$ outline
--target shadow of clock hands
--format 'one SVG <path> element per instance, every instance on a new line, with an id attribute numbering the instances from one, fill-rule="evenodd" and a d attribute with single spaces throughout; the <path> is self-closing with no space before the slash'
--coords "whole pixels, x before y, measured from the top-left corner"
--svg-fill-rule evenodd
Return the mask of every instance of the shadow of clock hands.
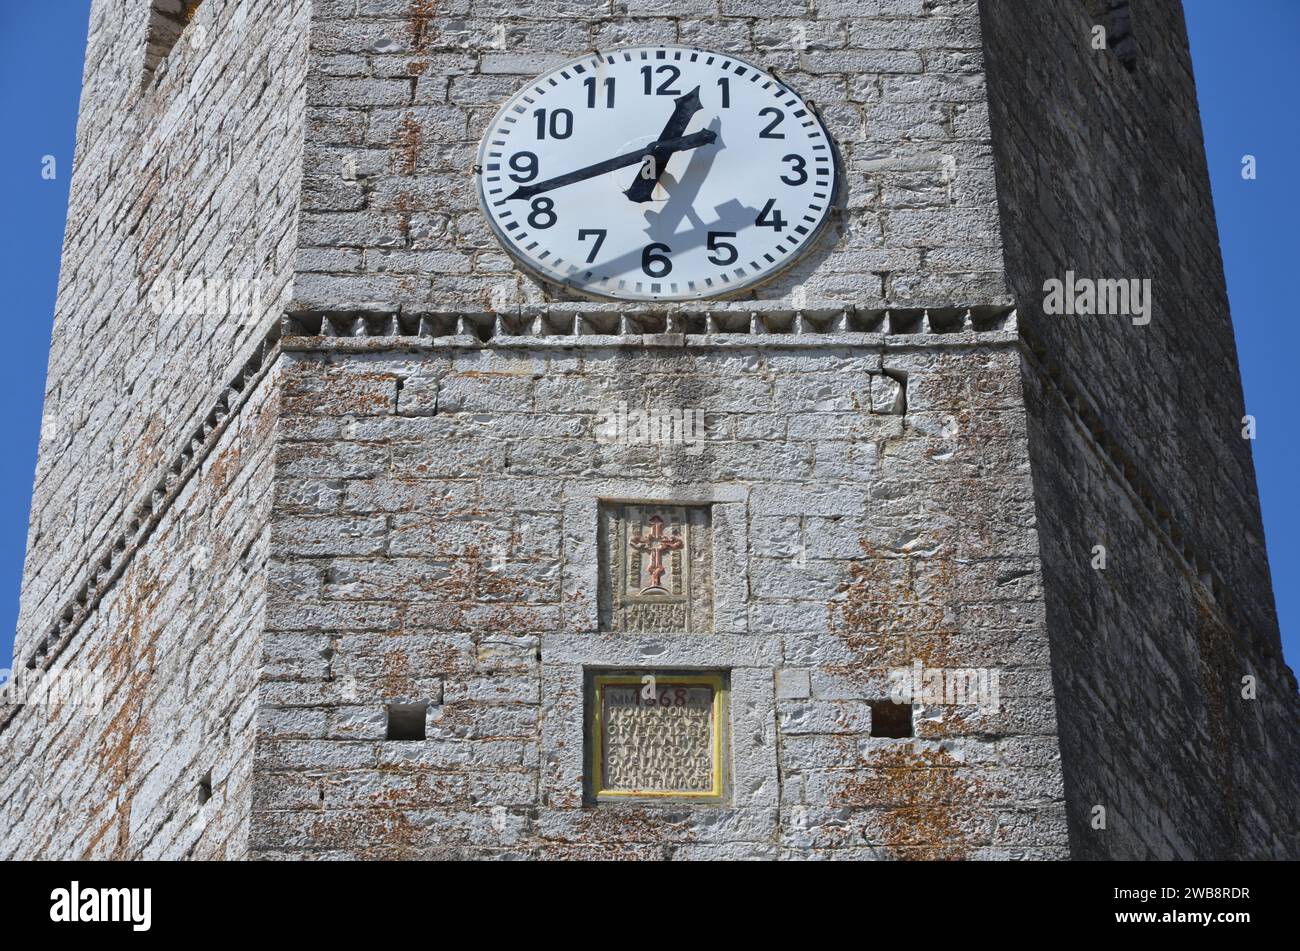
<path id="1" fill-rule="evenodd" d="M 710 233 L 736 236 L 754 226 L 760 211 L 734 197 L 714 207 L 715 221 L 708 223 L 693 209 L 703 184 L 712 170 L 719 153 L 726 146 L 721 134 L 721 119 L 715 116 L 706 128 L 715 134 L 715 142 L 691 152 L 688 162 L 678 178 L 665 171 L 658 182 L 669 194 L 659 209 L 647 209 L 645 213 L 645 245 L 612 258 L 584 266 L 574 279 L 581 280 L 593 274 L 615 280 L 645 280 L 673 284 L 671 273 L 658 277 L 646 273 L 643 268 L 646 248 L 652 245 L 667 245 L 670 256 L 707 246 Z M 741 263 L 738 253 L 734 260 L 720 261 L 710 258 L 711 263 L 720 269 Z M 687 230 L 678 231 L 684 221 Z"/>
<path id="2" fill-rule="evenodd" d="M 703 184 L 725 144 L 721 134 L 721 121 L 715 116 L 706 129 L 714 134 L 714 142 L 708 147 L 692 152 L 679 180 L 665 172 L 660 178 L 660 185 L 668 192 L 668 198 L 660 209 L 646 211 L 647 235 L 650 240 L 655 240 L 655 234 L 674 235 L 683 217 L 693 216 L 693 206 Z"/>
<path id="3" fill-rule="evenodd" d="M 654 225 L 647 229 L 647 247 L 653 244 L 667 245 L 672 255 L 706 246 L 710 231 L 737 235 L 753 226 L 759 211 L 734 198 L 713 209 L 716 217 L 712 223 L 705 223 L 693 210 L 677 214 L 675 224 L 680 224 L 682 217 L 689 217 L 689 230 L 669 233 Z M 642 271 L 645 247 L 599 262 L 584 266 L 583 275 L 592 274 L 631 281 L 645 280 L 672 284 L 671 272 L 659 278 Z M 740 262 L 738 256 L 734 261 L 712 262 L 720 269 Z M 657 216 L 662 212 L 648 212 L 646 217 Z"/>

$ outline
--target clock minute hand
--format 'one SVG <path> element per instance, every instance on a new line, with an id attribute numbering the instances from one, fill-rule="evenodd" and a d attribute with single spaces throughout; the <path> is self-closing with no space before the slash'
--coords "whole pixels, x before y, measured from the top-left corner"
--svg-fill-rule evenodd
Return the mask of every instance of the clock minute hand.
<path id="1" fill-rule="evenodd" d="M 661 147 L 669 148 L 674 152 L 692 149 L 713 143 L 716 139 L 716 133 L 711 130 L 702 130 L 690 135 L 661 140 L 603 161 L 533 184 L 519 186 L 516 191 L 506 196 L 506 200 L 530 198 L 547 191 L 598 176 L 617 169 L 641 163 L 643 159 Z"/>
<path id="2" fill-rule="evenodd" d="M 669 147 L 672 140 L 682 135 L 694 114 L 702 109 L 699 93 L 701 88 L 697 87 L 676 99 L 674 110 L 659 137 L 659 141 L 653 144 L 651 175 L 639 174 L 633 184 L 625 193 L 630 200 L 640 203 L 652 200 L 654 190 L 669 160 L 678 149 Z"/>

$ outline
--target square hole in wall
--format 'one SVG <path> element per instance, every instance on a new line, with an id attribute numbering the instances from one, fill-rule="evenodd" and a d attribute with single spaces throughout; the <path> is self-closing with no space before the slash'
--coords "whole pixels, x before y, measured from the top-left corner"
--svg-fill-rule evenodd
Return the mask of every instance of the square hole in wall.
<path id="1" fill-rule="evenodd" d="M 1106 49 L 1113 53 L 1124 68 L 1130 72 L 1135 72 L 1138 52 L 1133 30 L 1130 0 L 1087 0 L 1088 11 L 1095 27 L 1102 27 L 1105 31 Z"/>
<path id="2" fill-rule="evenodd" d="M 871 737 L 904 738 L 913 736 L 913 708 L 911 704 L 897 703 L 891 700 L 871 702 Z"/>
<path id="3" fill-rule="evenodd" d="M 150 0 L 150 9 L 147 30 L 144 76 L 146 82 L 153 77 L 172 50 L 190 22 L 194 17 L 202 0 Z"/>
<path id="4" fill-rule="evenodd" d="M 386 740 L 406 741 L 424 740 L 426 736 L 426 719 L 429 703 L 389 703 L 387 707 L 387 721 Z"/>

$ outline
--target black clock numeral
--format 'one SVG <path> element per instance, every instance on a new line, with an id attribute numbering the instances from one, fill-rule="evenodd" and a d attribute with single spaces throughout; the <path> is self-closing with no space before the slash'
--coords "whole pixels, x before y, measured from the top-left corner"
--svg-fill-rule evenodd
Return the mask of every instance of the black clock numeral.
<path id="1" fill-rule="evenodd" d="M 589 77 L 584 80 L 584 85 L 587 90 L 587 108 L 595 108 L 597 99 L 597 77 Z M 606 76 L 603 81 L 605 92 L 605 108 L 613 108 L 615 104 L 615 78 Z"/>
<path id="2" fill-rule="evenodd" d="M 641 264 L 643 272 L 648 276 L 654 278 L 663 278 L 672 271 L 672 261 L 665 255 L 672 252 L 668 245 L 661 243 L 653 243 L 646 246 L 643 251 Z"/>
<path id="3" fill-rule="evenodd" d="M 680 96 L 681 92 L 671 85 L 680 78 L 681 72 L 679 68 L 670 64 L 664 64 L 657 67 L 647 65 L 642 67 L 641 71 L 644 78 L 644 93 L 648 95 L 652 94 L 652 77 L 653 73 L 667 74 L 667 78 L 663 80 L 657 89 L 653 89 L 653 94 L 661 96 Z"/>
<path id="4" fill-rule="evenodd" d="M 508 162 L 510 168 L 519 174 L 509 174 L 508 176 L 511 181 L 522 184 L 531 181 L 537 177 L 539 169 L 538 157 L 535 153 L 528 151 L 521 151 L 511 156 Z"/>
<path id="5" fill-rule="evenodd" d="M 553 139 L 567 139 L 573 132 L 573 113 L 567 109 L 555 109 L 550 114 L 548 123 L 547 110 L 539 108 L 533 114 L 537 121 L 537 137 L 539 141 L 545 139 L 548 131 Z"/>
<path id="6" fill-rule="evenodd" d="M 779 126 L 786 116 L 783 111 L 775 107 L 766 107 L 759 111 L 759 116 L 773 115 L 773 118 L 770 124 L 759 133 L 759 138 L 766 138 L 781 139 L 785 138 L 785 134 L 773 131 Z"/>
<path id="7" fill-rule="evenodd" d="M 755 225 L 761 227 L 769 227 L 778 232 L 782 231 L 785 226 L 785 222 L 779 210 L 774 208 L 776 198 L 769 198 L 755 221 Z"/>
<path id="8" fill-rule="evenodd" d="M 723 266 L 734 263 L 738 258 L 738 250 L 733 244 L 718 239 L 736 237 L 737 232 L 721 232 L 709 231 L 707 237 L 707 247 L 709 251 L 728 254 L 725 258 L 710 254 L 708 258 L 713 264 Z"/>
<path id="9" fill-rule="evenodd" d="M 554 210 L 554 200 L 547 196 L 539 196 L 534 198 L 531 204 L 531 210 L 527 220 L 530 226 L 543 230 L 550 228 L 557 222 L 558 216 Z M 543 223 L 542 218 L 548 219 Z"/>
<path id="10" fill-rule="evenodd" d="M 579 229 L 577 233 L 577 238 L 580 242 L 586 240 L 588 236 L 595 236 L 595 243 L 586 261 L 587 265 L 593 263 L 607 235 L 607 229 Z"/>
<path id="11" fill-rule="evenodd" d="M 791 175 L 793 179 L 784 175 L 780 176 L 780 180 L 787 185 L 796 186 L 804 184 L 809 178 L 806 168 L 807 162 L 802 156 L 795 154 L 790 154 L 783 157 L 782 161 L 792 163 Z"/>
<path id="12" fill-rule="evenodd" d="M 721 89 L 721 108 L 730 108 L 730 96 L 729 77 L 722 77 L 717 80 L 717 84 Z"/>

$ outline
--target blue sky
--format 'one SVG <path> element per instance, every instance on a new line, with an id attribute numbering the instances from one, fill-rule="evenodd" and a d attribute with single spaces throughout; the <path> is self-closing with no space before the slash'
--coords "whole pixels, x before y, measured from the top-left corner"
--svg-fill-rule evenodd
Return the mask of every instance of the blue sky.
<path id="1" fill-rule="evenodd" d="M 1254 452 L 1286 656 L 1294 668 L 1300 668 L 1300 511 L 1290 491 L 1300 468 L 1300 417 L 1293 407 L 1300 372 L 1293 366 L 1300 351 L 1300 320 L 1290 313 L 1300 217 L 1300 141 L 1294 63 L 1300 43 L 1300 4 L 1294 0 L 1186 0 L 1186 9 L 1223 253 L 1249 412 L 1259 420 Z M 69 180 L 89 7 L 87 0 L 5 0 L 0 6 L 0 108 L 10 131 L 0 157 L 5 209 L 0 216 L 0 274 L 9 304 L 5 346 L 9 370 L 0 375 L 0 444 L 9 447 L 0 457 L 0 667 L 11 656 Z M 1253 182 L 1241 179 L 1241 159 L 1247 153 L 1256 156 L 1259 176 Z M 41 178 L 42 159 L 54 155 L 58 171 L 53 181 Z"/>

